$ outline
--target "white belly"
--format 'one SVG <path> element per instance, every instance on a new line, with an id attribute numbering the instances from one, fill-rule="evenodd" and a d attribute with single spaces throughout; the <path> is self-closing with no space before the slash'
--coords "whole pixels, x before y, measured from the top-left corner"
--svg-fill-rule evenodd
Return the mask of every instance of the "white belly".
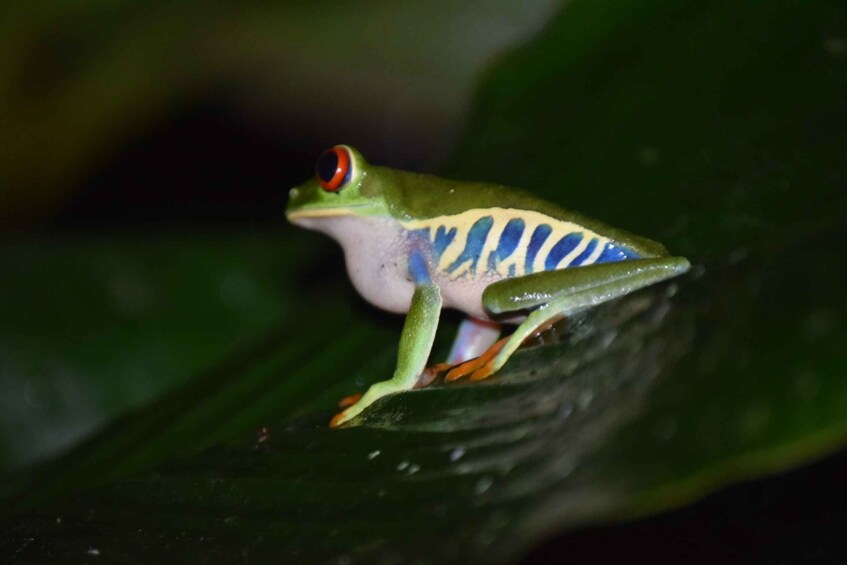
<path id="1" fill-rule="evenodd" d="M 414 290 L 414 284 L 408 269 L 409 245 L 408 232 L 397 222 L 392 219 L 346 215 L 296 219 L 298 225 L 328 234 L 340 243 L 344 251 L 348 274 L 355 288 L 368 301 L 378 307 L 396 313 L 408 312 Z M 452 280 L 445 275 L 438 275 L 431 264 L 432 280 L 441 290 L 444 307 L 457 309 L 481 319 L 489 319 L 482 305 L 482 292 L 490 284 L 503 278 L 496 274 L 480 274 Z"/>
<path id="2" fill-rule="evenodd" d="M 327 217 L 301 218 L 296 221 L 301 226 L 328 234 L 339 242 L 342 247 L 349 276 L 356 290 L 368 301 L 378 307 L 396 313 L 408 312 L 414 290 L 414 284 L 408 271 L 408 242 L 405 237 L 405 232 L 397 222 L 391 219 L 346 215 Z"/>
<path id="3" fill-rule="evenodd" d="M 480 319 L 489 319 L 489 315 L 484 309 L 482 303 L 482 293 L 488 285 L 502 278 L 498 275 L 477 275 L 453 280 L 445 276 L 435 276 L 434 281 L 441 289 L 444 307 L 457 309 Z"/>

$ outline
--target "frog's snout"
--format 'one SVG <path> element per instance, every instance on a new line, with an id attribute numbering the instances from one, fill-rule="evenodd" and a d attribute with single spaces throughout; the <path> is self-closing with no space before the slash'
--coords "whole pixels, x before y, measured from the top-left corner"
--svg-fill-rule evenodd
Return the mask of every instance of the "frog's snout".
<path id="1" fill-rule="evenodd" d="M 292 199 L 297 198 L 299 194 L 299 190 L 296 188 L 291 188 L 289 192 L 289 198 Z"/>

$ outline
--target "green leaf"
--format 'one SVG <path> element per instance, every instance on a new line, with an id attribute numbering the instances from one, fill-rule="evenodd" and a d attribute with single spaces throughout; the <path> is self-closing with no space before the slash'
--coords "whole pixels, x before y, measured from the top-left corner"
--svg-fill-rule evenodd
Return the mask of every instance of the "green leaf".
<path id="1" fill-rule="evenodd" d="M 637 516 L 685 503 L 730 482 L 789 467 L 840 447 L 847 437 L 847 385 L 843 241 L 847 241 L 844 193 L 847 71 L 842 6 L 824 2 L 728 3 L 572 1 L 538 38 L 491 67 L 452 174 L 523 186 L 564 205 L 662 242 L 696 264 L 690 274 L 586 312 L 558 330 L 558 343 L 523 350 L 489 383 L 438 386 L 388 398 L 367 412 L 356 428 L 332 431 L 325 428 L 335 400 L 390 374 L 398 324 L 375 317 L 347 292 L 339 277 L 308 298 L 303 285 L 284 279 L 277 313 L 287 322 L 241 355 L 111 423 L 97 438 L 32 474 L 15 474 L 0 547 L 25 557 L 78 559 L 93 551 L 116 560 L 296 561 L 508 561 L 550 533 Z M 331 256 L 341 276 L 341 257 L 317 250 L 305 257 L 292 240 L 258 240 L 266 265 L 284 265 L 290 276 Z M 161 246 L 154 263 L 175 257 L 172 246 Z M 202 285 L 205 273 L 181 276 Z M 207 261 L 226 264 L 226 252 Z"/>

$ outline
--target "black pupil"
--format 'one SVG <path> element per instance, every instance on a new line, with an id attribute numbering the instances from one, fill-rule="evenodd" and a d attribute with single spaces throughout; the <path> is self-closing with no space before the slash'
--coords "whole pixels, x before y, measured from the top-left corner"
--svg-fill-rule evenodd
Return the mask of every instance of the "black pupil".
<path id="1" fill-rule="evenodd" d="M 334 150 L 330 150 L 320 156 L 316 164 L 316 174 L 318 175 L 319 179 L 326 183 L 330 182 L 335 175 L 338 165 L 338 158 L 337 154 Z"/>

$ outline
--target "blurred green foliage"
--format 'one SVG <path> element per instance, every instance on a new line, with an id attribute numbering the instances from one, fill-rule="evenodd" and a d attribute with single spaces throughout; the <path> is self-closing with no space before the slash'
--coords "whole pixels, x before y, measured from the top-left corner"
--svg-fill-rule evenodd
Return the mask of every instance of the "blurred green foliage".
<path id="1" fill-rule="evenodd" d="M 697 265 L 692 274 L 596 309 L 570 321 L 558 344 L 522 351 L 497 379 L 475 386 L 442 386 L 391 397 L 368 411 L 356 429 L 331 431 L 324 428 L 335 400 L 389 374 L 400 324 L 366 310 L 350 293 L 339 254 L 310 234 L 207 239 L 192 258 L 185 243 L 118 244 L 150 281 L 150 265 L 172 265 L 155 276 L 151 288 L 173 287 L 185 309 L 148 318 L 169 340 L 190 340 L 196 328 L 209 328 L 208 342 L 192 356 L 181 345 L 168 368 L 180 386 L 164 387 L 131 414 L 102 411 L 100 435 L 41 467 L 8 474 L 3 550 L 30 558 L 78 558 L 92 550 L 115 559 L 255 560 L 422 562 L 513 559 L 546 535 L 584 525 L 633 517 L 684 503 L 729 482 L 785 468 L 841 447 L 847 437 L 844 322 L 845 156 L 847 137 L 847 10 L 830 2 L 714 3 L 658 1 L 624 2 L 573 0 L 534 41 L 495 62 L 485 76 L 451 175 L 521 185 L 560 203 L 662 242 Z M 87 300 L 115 303 L 115 289 L 84 268 L 75 273 L 55 258 L 56 269 L 18 269 L 19 277 L 45 276 L 60 298 L 99 288 Z M 233 324 L 223 283 L 232 272 L 246 274 L 259 307 L 244 319 L 244 338 L 213 329 Z M 107 309 L 79 327 L 125 326 L 127 313 Z M 55 257 L 89 253 L 89 265 L 109 244 L 76 241 Z M 14 265 L 22 246 L 5 246 L 3 264 Z M 49 321 L 52 309 L 33 304 L 29 309 Z M 130 343 L 148 343 L 144 324 Z M 103 366 L 103 353 L 91 351 L 92 366 Z M 207 372 L 187 378 L 202 365 Z"/>

